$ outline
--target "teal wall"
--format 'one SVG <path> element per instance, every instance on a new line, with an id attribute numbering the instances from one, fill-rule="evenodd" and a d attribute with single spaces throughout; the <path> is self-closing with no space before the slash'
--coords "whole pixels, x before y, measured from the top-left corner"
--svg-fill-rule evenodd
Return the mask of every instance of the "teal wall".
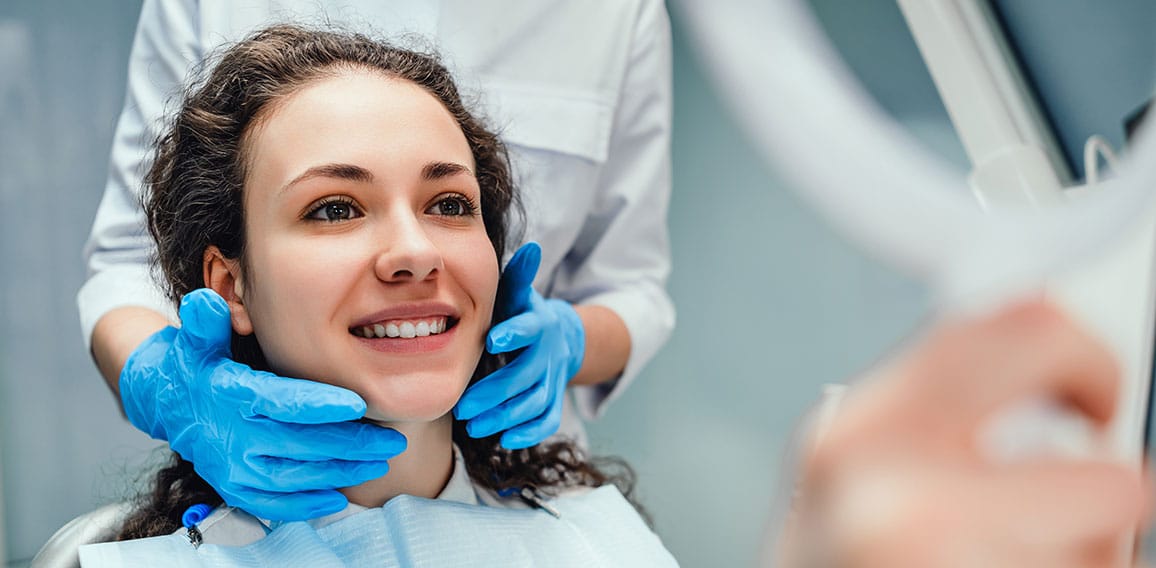
<path id="1" fill-rule="evenodd" d="M 1051 121 L 1077 180 L 1084 177 L 1083 150 L 1086 139 L 1095 134 L 1103 136 L 1118 150 L 1125 146 L 1125 120 L 1151 98 L 1156 90 L 1156 51 L 1152 38 L 1156 23 L 1156 3 L 1149 0 L 1102 0 L 1095 2 L 1066 0 L 1058 8 L 1051 3 L 1022 0 L 992 0 L 1025 66 L 1027 77 L 1037 90 L 1042 108 Z"/>

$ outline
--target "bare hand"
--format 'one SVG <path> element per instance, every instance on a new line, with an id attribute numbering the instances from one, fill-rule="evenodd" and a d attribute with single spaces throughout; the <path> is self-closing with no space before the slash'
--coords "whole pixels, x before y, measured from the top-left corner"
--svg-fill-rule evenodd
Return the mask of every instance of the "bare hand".
<path id="1" fill-rule="evenodd" d="M 818 564 L 861 567 L 1102 567 L 1130 565 L 1128 544 L 1145 511 L 1148 492 L 1137 466 L 1093 459 L 1042 458 L 999 464 L 980 451 L 976 438 L 988 419 L 1013 402 L 1051 396 L 1101 428 L 1113 417 L 1120 374 L 1110 353 L 1054 307 L 1038 301 L 1015 306 L 993 316 L 944 325 L 905 357 L 850 393 L 831 426 L 823 435 L 804 470 L 802 512 L 795 545 Z"/>

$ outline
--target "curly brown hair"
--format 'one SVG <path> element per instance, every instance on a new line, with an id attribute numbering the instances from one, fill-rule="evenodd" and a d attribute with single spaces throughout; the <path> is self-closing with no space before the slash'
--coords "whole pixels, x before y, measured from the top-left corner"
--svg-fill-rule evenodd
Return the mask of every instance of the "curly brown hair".
<path id="1" fill-rule="evenodd" d="M 314 81 L 351 69 L 366 69 L 415 83 L 443 103 L 463 132 L 475 159 L 477 180 L 482 193 L 481 212 L 488 236 L 499 261 L 505 252 L 512 216 L 522 211 L 511 177 L 506 148 L 499 138 L 466 109 L 449 72 L 434 55 L 403 49 L 361 34 L 279 24 L 254 33 L 223 51 L 205 78 L 189 85 L 179 110 L 157 142 L 153 163 L 145 178 L 144 206 L 150 232 L 157 244 L 156 264 L 160 267 L 168 297 L 175 302 L 192 290 L 204 287 L 203 254 L 208 246 L 217 246 L 225 257 L 244 261 L 246 239 L 242 195 L 246 169 L 245 138 L 251 127 L 281 100 Z M 453 439 L 463 454 L 469 475 L 476 484 L 498 492 L 530 486 L 551 495 L 566 487 L 614 484 L 630 499 L 635 477 L 627 464 L 617 459 L 590 460 L 573 442 L 562 441 L 515 451 L 501 448 L 498 435 L 480 439 L 469 437 L 461 421 L 454 421 Z M 161 470 L 117 535 L 122 540 L 170 533 L 179 528 L 182 512 L 195 503 L 219 506 L 224 500 L 195 471 L 192 464 L 174 453 L 171 464 Z M 269 370 L 255 337 L 232 334 L 233 358 L 257 369 Z M 471 383 L 500 367 L 505 361 L 501 358 L 484 352 Z"/>

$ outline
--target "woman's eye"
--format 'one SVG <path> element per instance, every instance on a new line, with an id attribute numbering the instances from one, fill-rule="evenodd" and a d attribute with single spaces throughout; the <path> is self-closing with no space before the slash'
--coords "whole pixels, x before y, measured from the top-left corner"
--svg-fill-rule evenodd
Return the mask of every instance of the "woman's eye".
<path id="1" fill-rule="evenodd" d="M 344 200 L 336 200 L 321 203 L 307 215 L 307 219 L 334 222 L 353 219 L 362 216 L 361 212 L 352 202 Z"/>
<path id="2" fill-rule="evenodd" d="M 473 203 L 466 198 L 461 196 L 452 196 L 443 198 L 433 205 L 430 212 L 435 215 L 450 216 L 464 216 L 473 215 L 476 209 Z"/>

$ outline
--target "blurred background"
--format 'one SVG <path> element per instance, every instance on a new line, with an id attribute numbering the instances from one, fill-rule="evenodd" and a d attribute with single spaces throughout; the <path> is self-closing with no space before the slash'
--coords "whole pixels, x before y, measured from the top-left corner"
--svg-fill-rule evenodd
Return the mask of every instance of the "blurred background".
<path id="1" fill-rule="evenodd" d="M 821 385 L 850 378 L 893 350 L 930 316 L 925 288 L 865 256 L 826 228 L 755 154 L 709 85 L 677 11 L 672 10 L 674 41 L 674 186 L 670 214 L 674 270 L 668 286 L 678 308 L 678 326 L 666 347 L 602 420 L 590 426 L 593 451 L 627 457 L 639 474 L 639 495 L 654 519 L 657 532 L 684 566 L 746 566 L 756 561 L 795 422 L 819 396 Z M 0 562 L 23 567 L 53 531 L 76 515 L 130 494 L 135 473 L 157 444 L 128 425 L 83 348 L 74 296 L 86 276 L 80 253 L 104 186 L 111 138 L 123 101 L 127 63 L 140 1 L 6 0 L 0 3 L 0 480 Z M 849 65 L 882 106 L 923 143 L 962 169 L 968 161 L 894 0 L 810 0 L 816 14 Z M 1114 43 L 1122 27 L 1150 35 L 1154 8 L 1145 0 L 1092 3 L 1074 0 L 997 2 L 1009 25 L 1052 30 L 1023 40 L 1018 49 L 1044 61 L 1032 80 L 1068 97 L 1047 107 L 1054 123 L 1085 119 L 1084 107 L 1102 108 L 1105 81 L 1084 79 L 1119 59 L 1152 59 Z M 773 58 L 754 57 L 751 65 L 774 65 Z M 1151 94 L 1151 75 L 1138 81 Z M 1110 18 L 1095 6 L 1114 5 Z M 1048 11 L 1031 13 L 1031 3 Z"/>

